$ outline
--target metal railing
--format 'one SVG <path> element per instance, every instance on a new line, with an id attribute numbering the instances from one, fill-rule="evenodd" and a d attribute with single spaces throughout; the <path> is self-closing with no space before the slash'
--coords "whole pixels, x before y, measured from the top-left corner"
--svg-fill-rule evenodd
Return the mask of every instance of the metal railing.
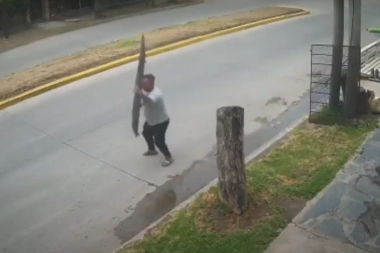
<path id="1" fill-rule="evenodd" d="M 367 63 L 374 59 L 375 57 L 379 55 L 380 51 L 380 40 L 378 40 L 374 42 L 361 49 L 361 62 L 362 66 Z"/>
<path id="2" fill-rule="evenodd" d="M 310 111 L 309 120 L 311 119 L 311 115 L 316 115 L 316 113 L 320 113 L 322 109 L 328 105 L 328 101 L 329 97 L 331 81 L 332 59 L 332 45 L 321 44 L 317 45 L 311 45 L 311 57 L 310 90 Z M 362 67 L 380 56 L 380 39 L 360 49 L 361 51 L 361 65 Z M 344 46 L 343 52 L 342 67 L 342 71 L 343 73 L 347 71 L 348 54 L 348 47 Z M 341 101 L 343 98 L 341 93 L 341 95 Z"/>
<path id="3" fill-rule="evenodd" d="M 327 112 L 323 108 L 327 107 L 329 103 L 331 80 L 333 49 L 333 45 L 321 44 L 315 44 L 311 46 L 310 54 L 311 52 L 310 93 L 310 101 L 309 122 L 313 122 L 314 116 L 319 116 L 316 114 L 324 114 Z M 343 46 L 342 65 L 342 74 L 347 70 L 348 56 L 348 46 Z M 343 97 L 340 98 L 342 101 Z"/>

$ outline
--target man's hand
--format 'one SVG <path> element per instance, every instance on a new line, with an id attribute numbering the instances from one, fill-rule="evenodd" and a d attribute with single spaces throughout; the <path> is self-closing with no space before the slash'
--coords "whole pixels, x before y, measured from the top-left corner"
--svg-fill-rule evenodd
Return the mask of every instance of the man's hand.
<path id="1" fill-rule="evenodd" d="M 152 103 L 152 99 L 149 96 L 144 93 L 143 92 L 141 88 L 137 86 L 135 86 L 133 90 L 136 95 L 140 96 L 140 97 L 143 101 L 143 103 L 147 104 Z"/>

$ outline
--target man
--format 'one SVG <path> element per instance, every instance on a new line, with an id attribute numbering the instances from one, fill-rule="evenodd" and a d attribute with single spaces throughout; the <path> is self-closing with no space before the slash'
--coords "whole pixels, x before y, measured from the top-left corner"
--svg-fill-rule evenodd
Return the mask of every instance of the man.
<path id="1" fill-rule="evenodd" d="M 173 161 L 171 154 L 166 144 L 165 137 L 166 131 L 168 127 L 170 120 L 167 111 L 166 111 L 164 99 L 161 90 L 155 87 L 155 76 L 151 74 L 147 74 L 143 76 L 141 85 L 142 91 L 137 85 L 133 91 L 142 98 L 143 103 L 146 122 L 144 123 L 142 135 L 143 135 L 146 141 L 148 146 L 148 150 L 143 154 L 146 156 L 151 156 L 159 154 L 157 153 L 155 146 L 161 151 L 165 158 L 165 159 L 162 163 L 163 167 L 169 166 Z"/>

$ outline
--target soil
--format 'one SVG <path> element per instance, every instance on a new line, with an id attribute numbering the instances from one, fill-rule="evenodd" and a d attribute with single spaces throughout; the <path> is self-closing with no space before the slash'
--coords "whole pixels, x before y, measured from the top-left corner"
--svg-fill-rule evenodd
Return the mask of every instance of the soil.
<path id="1" fill-rule="evenodd" d="M 198 227 L 203 230 L 210 232 L 212 231 L 216 232 L 229 234 L 239 232 L 244 232 L 254 230 L 259 225 L 267 221 L 279 213 L 274 213 L 274 207 L 280 208 L 283 211 L 279 214 L 288 222 L 291 222 L 296 215 L 303 209 L 306 204 L 307 200 L 303 199 L 278 199 L 270 203 L 266 201 L 260 200 L 253 194 L 249 194 L 250 198 L 248 208 L 241 216 L 237 215 L 228 210 L 219 200 L 216 192 L 212 191 L 203 196 L 205 204 L 200 210 L 196 218 Z"/>
<path id="2" fill-rule="evenodd" d="M 38 65 L 29 69 L 7 76 L 0 80 L 0 101 L 14 96 L 29 90 L 64 77 L 84 71 L 94 67 L 138 53 L 139 49 L 139 38 L 132 38 L 127 40 L 122 40 L 89 49 L 83 52 Z M 198 36 L 248 23 L 281 15 L 300 12 L 301 10 L 296 8 L 278 7 L 268 7 L 261 9 L 239 13 L 224 16 L 214 17 L 203 20 L 192 22 L 182 25 L 159 29 L 146 34 L 145 35 L 146 46 L 147 50 L 151 49 L 193 37 Z"/>
<path id="3" fill-rule="evenodd" d="M 276 204 L 282 209 L 284 210 L 283 218 L 284 217 L 288 222 L 291 222 L 297 214 L 301 212 L 301 211 L 305 206 L 307 202 L 307 200 L 305 199 L 281 199 L 283 200 L 278 200 Z"/>

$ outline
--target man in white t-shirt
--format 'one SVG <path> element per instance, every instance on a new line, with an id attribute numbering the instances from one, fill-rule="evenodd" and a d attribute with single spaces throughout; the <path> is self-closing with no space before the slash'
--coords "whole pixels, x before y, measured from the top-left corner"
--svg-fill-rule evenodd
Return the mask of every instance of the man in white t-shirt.
<path id="1" fill-rule="evenodd" d="M 156 150 L 155 145 L 165 157 L 165 159 L 162 164 L 162 166 L 169 166 L 173 161 L 172 156 L 166 144 L 165 137 L 166 131 L 170 122 L 168 114 L 166 109 L 163 95 L 160 89 L 155 86 L 155 76 L 151 74 L 147 74 L 143 76 L 141 85 L 142 89 L 140 89 L 137 85 L 133 91 L 142 98 L 143 102 L 146 123 L 145 121 L 142 134 L 146 141 L 148 146 L 148 150 L 143 154 L 146 156 L 151 156 L 159 154 Z"/>

